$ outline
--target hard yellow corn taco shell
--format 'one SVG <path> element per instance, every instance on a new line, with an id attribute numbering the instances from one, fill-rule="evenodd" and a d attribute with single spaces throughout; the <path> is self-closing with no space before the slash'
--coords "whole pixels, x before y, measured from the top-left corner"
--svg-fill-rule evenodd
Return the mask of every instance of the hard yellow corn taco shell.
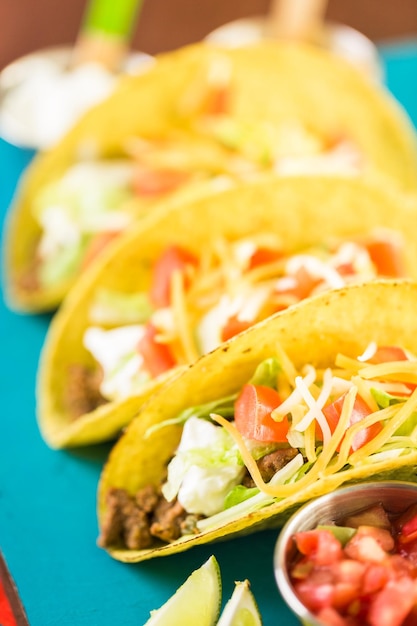
<path id="1" fill-rule="evenodd" d="M 267 120 L 276 125 L 296 120 L 323 137 L 340 136 L 351 139 L 365 157 L 368 168 L 392 179 L 405 189 L 417 189 L 417 146 L 413 128 L 404 111 L 382 87 L 374 85 L 348 63 L 318 48 L 288 43 L 264 42 L 252 47 L 220 50 L 205 44 L 196 44 L 158 57 L 154 65 L 142 75 L 123 79 L 114 95 L 88 113 L 56 147 L 36 157 L 23 177 L 10 209 L 4 240 L 4 279 L 7 299 L 10 307 L 20 311 L 33 312 L 54 309 L 61 301 L 76 277 L 43 288 L 31 286 L 22 279 L 32 271 L 41 230 L 33 214 L 34 198 L 45 185 L 60 178 L 74 162 L 92 155 L 103 158 L 121 156 L 126 139 L 137 136 L 152 138 L 161 137 L 174 128 L 187 127 L 187 117 L 178 115 L 178 104 L 194 83 L 198 86 L 214 59 L 220 57 L 230 59 L 232 96 L 231 115 L 242 120 Z"/>
<path id="2" fill-rule="evenodd" d="M 139 410 L 145 399 L 157 389 L 175 370 L 144 385 L 142 393 L 121 402 L 111 402 L 72 421 L 63 399 L 68 385 L 68 372 L 71 365 L 78 364 L 88 367 L 93 364 L 92 357 L 83 346 L 82 339 L 89 322 L 89 310 L 100 288 L 130 293 L 146 291 L 150 286 L 152 264 L 167 246 L 177 244 L 198 255 L 209 243 L 220 236 L 230 241 L 257 234 L 275 232 L 280 236 L 284 251 L 293 252 L 324 243 L 331 237 L 346 238 L 369 234 L 376 227 L 382 226 L 403 235 L 408 275 L 417 278 L 417 246 L 412 226 L 417 209 L 415 196 L 404 195 L 391 188 L 368 184 L 362 178 L 308 177 L 273 178 L 233 189 L 183 205 L 169 208 L 164 212 L 154 213 L 140 222 L 83 275 L 51 322 L 40 359 L 37 389 L 37 409 L 39 426 L 46 443 L 55 448 L 91 444 L 115 437 Z"/>
<path id="3" fill-rule="evenodd" d="M 410 282 L 376 281 L 366 284 L 346 287 L 313 297 L 256 325 L 200 359 L 190 368 L 155 395 L 129 427 L 113 449 L 101 477 L 98 496 L 98 516 L 101 525 L 106 513 L 106 493 L 110 487 L 122 488 L 133 494 L 147 484 L 157 485 L 164 480 L 166 467 L 180 440 L 182 426 L 165 426 L 144 437 L 149 427 L 176 416 L 185 408 L 199 405 L 238 391 L 251 377 L 257 365 L 264 359 L 275 355 L 277 343 L 284 349 L 297 369 L 306 363 L 318 367 L 334 367 L 334 359 L 339 352 L 352 357 L 360 356 L 371 340 L 380 345 L 398 345 L 417 353 L 417 325 L 415 313 L 417 305 L 417 284 Z M 288 516 L 304 501 L 333 490 L 344 482 L 368 480 L 371 472 L 374 480 L 390 478 L 416 480 L 417 448 L 410 447 L 404 456 L 375 461 L 370 465 L 359 465 L 315 481 L 309 487 L 284 498 L 276 500 L 274 504 L 195 535 L 188 535 L 172 543 L 145 550 L 130 550 L 110 547 L 108 552 L 117 560 L 135 562 L 176 553 L 203 544 L 282 525 Z"/>

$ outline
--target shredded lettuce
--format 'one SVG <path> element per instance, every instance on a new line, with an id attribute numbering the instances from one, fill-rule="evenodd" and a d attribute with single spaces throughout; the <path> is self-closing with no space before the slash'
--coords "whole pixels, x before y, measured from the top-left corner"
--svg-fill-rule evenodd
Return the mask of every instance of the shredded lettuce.
<path id="1" fill-rule="evenodd" d="M 92 237 L 105 231 L 116 232 L 122 230 L 133 221 L 129 204 L 133 194 L 131 187 L 132 166 L 128 161 L 115 161 L 105 162 L 83 162 L 73 165 L 63 177 L 43 187 L 34 199 L 33 215 L 43 230 L 38 249 L 41 262 L 40 279 L 44 285 L 52 285 L 71 277 L 79 270 L 81 260 Z"/>
<path id="2" fill-rule="evenodd" d="M 224 429 L 218 429 L 219 433 L 219 440 L 216 446 L 195 448 L 177 454 L 181 457 L 185 465 L 191 466 L 196 465 L 203 467 L 211 467 L 216 468 L 225 465 L 244 465 L 239 451 L 233 441 Z M 226 433 L 227 437 L 223 437 Z"/>
<path id="3" fill-rule="evenodd" d="M 232 438 L 227 431 L 200 418 L 193 417 L 185 424 L 180 445 L 175 455 L 168 465 L 167 481 L 162 487 L 162 491 L 166 499 L 170 502 L 176 495 L 186 510 L 196 513 L 211 514 L 221 509 L 225 498 L 227 494 L 233 486 L 240 483 L 245 468 L 239 451 Z"/>
<path id="4" fill-rule="evenodd" d="M 402 425 L 395 431 L 394 436 L 403 437 L 407 437 L 411 436 L 414 431 L 416 427 L 417 421 L 417 415 L 415 412 L 410 415 Z"/>
<path id="5" fill-rule="evenodd" d="M 404 396 L 396 396 L 378 388 L 371 388 L 371 393 L 380 408 L 383 409 L 396 404 L 405 402 Z M 394 436 L 399 437 L 409 437 L 413 432 L 416 426 L 417 420 L 417 413 L 412 413 L 402 425 L 395 431 Z"/>
<path id="6" fill-rule="evenodd" d="M 255 487 L 246 487 L 242 485 L 237 485 L 232 489 L 226 497 L 224 503 L 224 508 L 227 509 L 246 500 L 259 493 L 259 489 Z"/>
<path id="7" fill-rule="evenodd" d="M 255 372 L 249 382 L 250 384 L 267 386 L 276 389 L 277 387 L 277 381 L 278 375 L 281 370 L 281 367 L 278 359 L 274 357 L 266 359 L 259 364 L 256 369 Z"/>
<path id="8" fill-rule="evenodd" d="M 101 288 L 97 292 L 89 312 L 90 320 L 93 324 L 109 325 L 139 323 L 144 323 L 149 319 L 153 311 L 153 308 L 147 293 L 143 292 L 137 293 L 124 293 L 113 290 Z"/>
<path id="9" fill-rule="evenodd" d="M 375 388 L 371 388 L 370 392 L 380 408 L 383 409 L 400 402 L 404 402 L 404 397 L 392 395 L 381 389 Z"/>
<path id="10" fill-rule="evenodd" d="M 80 163 L 70 169 L 64 177 L 45 186 L 39 193 L 34 202 L 34 215 L 47 230 L 52 216 L 51 209 L 59 209 L 72 224 L 78 225 L 80 232 L 97 232 L 103 230 L 103 221 L 108 217 L 113 221 L 117 214 L 121 213 L 120 207 L 132 198 L 132 192 L 129 187 L 130 165 L 108 162 L 110 163 Z"/>
<path id="11" fill-rule="evenodd" d="M 205 519 L 197 521 L 197 528 L 202 532 L 210 528 L 213 528 L 239 518 L 251 512 L 270 505 L 279 500 L 260 491 L 259 492 L 220 512 Z M 274 475 L 270 482 L 271 485 L 275 485 L 284 484 L 298 480 L 300 470 L 302 470 L 304 463 L 302 455 L 298 454 Z"/>
<path id="12" fill-rule="evenodd" d="M 211 421 L 210 416 L 211 413 L 217 413 L 226 418 L 234 416 L 234 403 L 237 397 L 237 393 L 205 404 L 188 408 L 184 410 L 176 417 L 162 422 L 151 427 L 145 432 L 145 439 L 156 431 L 167 426 L 177 425 L 179 426 L 184 425 L 187 420 L 192 417 L 198 417 L 209 420 Z"/>
<path id="13" fill-rule="evenodd" d="M 39 281 L 43 287 L 51 287 L 54 285 L 70 279 L 79 271 L 87 247 L 86 238 L 81 238 L 78 243 L 71 246 L 62 248 L 52 257 L 48 257 L 43 260 L 40 266 L 39 273 Z"/>

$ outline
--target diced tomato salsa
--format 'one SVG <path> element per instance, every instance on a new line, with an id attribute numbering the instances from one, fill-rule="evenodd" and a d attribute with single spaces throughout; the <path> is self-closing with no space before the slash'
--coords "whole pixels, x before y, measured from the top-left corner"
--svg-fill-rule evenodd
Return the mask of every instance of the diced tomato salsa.
<path id="1" fill-rule="evenodd" d="M 412 626 L 417 624 L 417 502 L 399 514 L 389 512 L 379 504 L 337 521 L 337 525 L 321 526 L 311 530 L 295 533 L 293 540 L 296 550 L 296 555 L 290 566 L 290 578 L 296 594 L 302 602 L 322 624 L 330 626 Z"/>

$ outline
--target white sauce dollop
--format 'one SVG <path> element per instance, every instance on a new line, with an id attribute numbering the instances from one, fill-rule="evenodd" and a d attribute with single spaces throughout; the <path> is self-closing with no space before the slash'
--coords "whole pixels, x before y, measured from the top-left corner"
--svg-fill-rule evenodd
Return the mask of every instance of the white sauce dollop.
<path id="1" fill-rule="evenodd" d="M 45 149 L 57 142 L 85 111 L 108 96 L 114 88 L 116 78 L 98 64 L 85 64 L 71 71 L 64 72 L 55 64 L 45 59 L 43 64 L 39 64 L 36 71 L 14 89 L 10 90 L 5 96 L 2 106 L 2 112 L 3 124 L 12 124 L 11 132 L 20 135 L 26 144 Z"/>
<path id="2" fill-rule="evenodd" d="M 131 325 L 108 330 L 104 330 L 98 327 L 89 327 L 84 334 L 83 344 L 101 366 L 103 370 L 103 379 L 100 389 L 103 396 L 111 400 L 115 400 L 129 397 L 133 391 L 138 378 L 143 360 L 136 347 L 144 332 L 144 327 L 140 325 Z"/>
<path id="3" fill-rule="evenodd" d="M 191 416 L 184 425 L 181 441 L 176 455 L 168 465 L 168 479 L 162 489 L 165 497 L 170 501 L 177 495 L 179 501 L 187 512 L 209 516 L 223 510 L 225 497 L 234 486 L 240 483 L 245 470 L 244 466 L 232 461 L 220 463 L 210 462 L 210 448 L 219 451 L 234 445 L 232 441 L 228 441 L 229 436 L 224 430 L 206 420 Z M 190 463 L 187 459 L 187 453 L 194 450 L 201 450 L 202 463 Z M 207 462 L 203 462 L 205 452 Z"/>

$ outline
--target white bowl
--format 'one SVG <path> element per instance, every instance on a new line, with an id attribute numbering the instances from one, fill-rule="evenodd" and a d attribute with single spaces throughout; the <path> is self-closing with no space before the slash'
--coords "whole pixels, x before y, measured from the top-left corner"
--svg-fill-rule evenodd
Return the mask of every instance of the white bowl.
<path id="1" fill-rule="evenodd" d="M 382 81 L 383 74 L 379 55 L 375 44 L 362 33 L 346 25 L 327 22 L 324 27 L 321 45 L 354 64 L 373 80 Z M 271 38 L 268 20 L 264 17 L 255 17 L 236 20 L 219 27 L 207 35 L 206 41 L 216 44 L 233 47 L 238 47 L 252 44 L 262 39 Z"/>

